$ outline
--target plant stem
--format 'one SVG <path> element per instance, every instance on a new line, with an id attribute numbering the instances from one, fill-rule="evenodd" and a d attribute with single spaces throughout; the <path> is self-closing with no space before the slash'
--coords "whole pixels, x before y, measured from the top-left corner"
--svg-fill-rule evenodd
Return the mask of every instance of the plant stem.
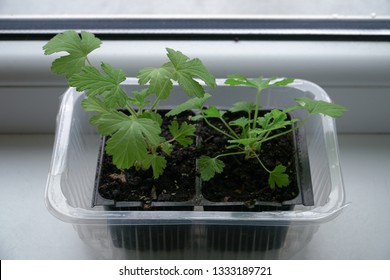
<path id="1" fill-rule="evenodd" d="M 88 57 L 86 57 L 86 62 L 91 66 L 93 66 Z"/>
<path id="2" fill-rule="evenodd" d="M 258 111 L 260 107 L 260 102 L 261 90 L 259 89 L 256 96 L 256 105 L 254 117 L 252 127 L 252 129 L 255 129 L 256 128 L 256 124 L 258 115 Z"/>
<path id="3" fill-rule="evenodd" d="M 256 158 L 260 164 L 264 169 L 265 170 L 269 173 L 273 173 L 268 169 L 266 167 L 260 159 L 256 153 L 254 153 L 254 154 Z"/>
<path id="4" fill-rule="evenodd" d="M 157 97 L 153 104 L 150 108 L 149 111 L 154 111 L 152 110 L 156 108 L 154 107 L 158 107 L 160 101 L 159 97 Z"/>
<path id="5" fill-rule="evenodd" d="M 273 139 L 289 133 L 300 128 L 307 122 L 310 117 L 310 115 L 308 115 L 299 125 L 288 130 L 272 136 L 268 138 L 261 140 L 260 143 L 262 143 Z"/>
<path id="6" fill-rule="evenodd" d="M 130 105 L 126 104 L 126 107 L 131 114 L 132 115 L 136 117 L 137 115 L 137 113 Z"/>
<path id="7" fill-rule="evenodd" d="M 242 152 L 235 152 L 223 154 L 221 154 L 215 157 L 216 160 L 218 158 L 221 157 L 235 155 L 245 154 L 245 151 L 240 151 Z"/>
<path id="8" fill-rule="evenodd" d="M 228 137 L 229 138 L 236 140 L 238 138 L 236 138 L 229 134 L 216 127 L 208 121 L 204 114 L 203 113 L 202 111 L 202 115 L 207 124 L 212 128 L 222 134 Z"/>
<path id="9" fill-rule="evenodd" d="M 238 139 L 240 138 L 234 131 L 226 122 L 222 117 L 220 119 L 227 129 Z"/>

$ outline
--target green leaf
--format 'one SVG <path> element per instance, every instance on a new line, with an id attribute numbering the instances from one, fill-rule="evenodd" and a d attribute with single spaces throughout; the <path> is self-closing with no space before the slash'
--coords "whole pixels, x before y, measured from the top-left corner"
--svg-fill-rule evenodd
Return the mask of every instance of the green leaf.
<path id="1" fill-rule="evenodd" d="M 226 79 L 225 84 L 232 86 L 240 85 L 253 86 L 250 82 L 244 75 L 240 74 L 231 74 L 233 75 L 228 75 L 228 79 Z"/>
<path id="2" fill-rule="evenodd" d="M 310 114 L 321 114 L 329 116 L 335 118 L 341 117 L 345 111 L 347 111 L 348 110 L 344 107 L 340 105 L 323 101 L 319 101 L 315 100 L 305 97 L 300 97 L 302 98 L 297 98 L 295 99 L 298 104 L 303 108 L 307 110 Z"/>
<path id="3" fill-rule="evenodd" d="M 148 91 L 148 89 L 145 89 L 141 91 L 133 91 L 132 93 L 135 98 L 136 99 L 129 99 L 129 102 L 134 105 L 138 107 L 141 110 L 143 110 L 145 106 L 149 104 L 150 102 L 150 100 L 146 100 L 146 99 L 150 94 Z"/>
<path id="4" fill-rule="evenodd" d="M 174 116 L 179 114 L 185 111 L 190 110 L 197 109 L 201 109 L 203 106 L 206 100 L 212 96 L 206 92 L 205 95 L 202 97 L 201 98 L 197 97 L 190 99 L 183 103 L 177 106 L 166 114 L 165 116 Z"/>
<path id="5" fill-rule="evenodd" d="M 249 119 L 244 117 L 242 117 L 233 121 L 229 122 L 229 125 L 234 126 L 239 126 L 243 128 L 244 128 L 249 125 L 251 124 L 249 123 L 251 123 Z"/>
<path id="6" fill-rule="evenodd" d="M 202 80 L 213 89 L 216 85 L 215 78 L 207 69 L 199 59 L 193 59 L 191 60 L 186 56 L 180 52 L 167 48 L 167 55 L 170 61 L 157 68 L 146 68 L 141 70 L 137 75 L 140 84 L 144 85 L 149 82 L 150 83 L 149 92 L 155 93 L 159 99 L 166 99 L 170 94 L 172 87 L 172 80 L 176 80 L 189 96 L 203 97 L 205 93 L 203 88 L 198 81 L 194 80 L 198 78 Z"/>
<path id="7" fill-rule="evenodd" d="M 162 142 L 160 146 L 162 151 L 166 154 L 169 155 L 173 152 L 173 148 L 172 144 L 171 144 L 168 142 Z"/>
<path id="8" fill-rule="evenodd" d="M 208 87 L 214 88 L 216 85 L 215 77 L 213 76 L 203 64 L 200 59 L 196 58 L 191 60 L 186 56 L 182 52 L 167 48 L 167 55 L 171 62 L 165 65 L 169 66 L 173 66 L 174 70 L 174 80 L 177 80 L 179 84 L 183 87 L 189 96 L 203 97 L 204 93 L 205 93 L 203 87 L 193 78 L 198 78 L 205 82 Z"/>
<path id="9" fill-rule="evenodd" d="M 215 106 L 210 106 L 209 108 L 202 110 L 202 111 L 206 118 L 222 118 L 222 117 L 226 112 L 227 111 L 222 111 L 218 110 Z"/>
<path id="10" fill-rule="evenodd" d="M 97 38 L 91 33 L 83 31 L 81 33 L 81 37 L 74 31 L 65 31 L 64 33 L 58 34 L 54 37 L 46 44 L 43 47 L 45 55 L 50 55 L 54 53 L 62 52 L 66 52 L 69 54 L 56 59 L 52 64 L 51 69 L 54 73 L 61 74 L 65 74 L 66 77 L 69 78 L 73 75 L 79 73 L 84 66 L 87 59 L 87 55 L 96 49 L 100 47 L 101 41 Z"/>
<path id="11" fill-rule="evenodd" d="M 286 113 L 277 109 L 273 109 L 270 113 L 265 114 L 264 117 L 258 117 L 257 122 L 263 130 L 262 132 L 267 131 L 275 130 L 277 129 L 284 128 L 298 121 L 298 119 L 294 119 L 288 120 L 288 117 Z"/>
<path id="12" fill-rule="evenodd" d="M 128 98 L 127 94 L 123 90 L 120 85 L 126 78 L 126 74 L 120 69 L 117 69 L 108 64 L 102 63 L 101 67 L 106 75 L 102 74 L 97 68 L 91 66 L 87 66 L 83 68 L 81 73 L 73 75 L 69 80 L 70 85 L 74 87 L 79 91 L 86 91 L 88 96 L 103 95 L 105 98 L 104 102 L 111 108 L 122 107 L 126 105 Z"/>
<path id="13" fill-rule="evenodd" d="M 168 98 L 172 89 L 173 85 L 171 79 L 173 74 L 165 67 L 158 68 L 145 68 L 139 71 L 136 78 L 139 78 L 139 83 L 144 86 L 147 82 L 151 82 L 148 89 L 148 93 L 155 93 L 158 98 L 162 100 Z"/>
<path id="14" fill-rule="evenodd" d="M 145 159 L 142 163 L 143 168 L 146 169 L 150 169 L 148 168 L 152 167 L 153 173 L 153 177 L 156 179 L 163 174 L 165 168 L 167 163 L 166 159 L 162 156 L 155 154 L 148 154 Z"/>
<path id="15" fill-rule="evenodd" d="M 246 78 L 244 75 L 239 74 L 235 74 L 233 75 L 229 75 L 227 81 L 226 79 L 225 84 L 227 84 L 231 86 L 242 85 L 256 88 L 260 91 L 266 88 L 273 87 L 281 86 L 285 86 L 293 82 L 295 80 L 292 78 L 278 78 L 274 77 L 270 78 L 264 78 L 262 77 L 251 79 Z"/>
<path id="16" fill-rule="evenodd" d="M 187 147 L 193 143 L 193 139 L 189 138 L 190 137 L 194 137 L 195 130 L 196 130 L 194 126 L 185 122 L 182 123 L 180 127 L 178 123 L 175 119 L 168 127 L 170 132 L 177 142 L 183 146 L 183 147 Z"/>
<path id="17" fill-rule="evenodd" d="M 228 110 L 233 113 L 243 111 L 249 113 L 250 113 L 255 110 L 256 106 L 256 104 L 252 102 L 248 102 L 243 101 L 233 104 L 233 106 Z"/>
<path id="18" fill-rule="evenodd" d="M 81 104 L 85 111 L 90 112 L 106 113 L 110 111 L 110 109 L 103 100 L 98 97 L 93 96 L 89 96 L 82 100 Z"/>
<path id="19" fill-rule="evenodd" d="M 279 163 L 269 175 L 269 179 L 268 182 L 271 189 L 275 189 L 275 185 L 280 188 L 285 187 L 289 185 L 289 178 L 287 174 L 285 174 L 286 168 L 286 167 L 280 164 Z"/>
<path id="20" fill-rule="evenodd" d="M 203 117 L 202 115 L 197 115 L 192 117 L 191 116 L 191 121 L 197 121 L 204 118 Z"/>
<path id="21" fill-rule="evenodd" d="M 198 161 L 198 165 L 201 176 L 201 180 L 208 181 L 215 176 L 216 173 L 220 173 L 222 172 L 225 165 L 222 161 L 216 158 L 211 158 L 207 156 L 201 156 L 199 160 Z"/>
<path id="22" fill-rule="evenodd" d="M 294 82 L 295 79 L 293 78 L 281 78 L 283 79 L 277 78 L 271 78 L 269 84 L 267 84 L 271 87 L 284 86 L 286 86 Z"/>
<path id="23" fill-rule="evenodd" d="M 149 112 L 143 112 L 143 114 L 139 117 L 142 118 L 146 118 L 154 121 L 160 125 L 158 126 L 161 126 L 163 122 L 163 120 L 160 114 L 159 114 L 155 112 L 151 112 L 147 111 Z"/>
<path id="24" fill-rule="evenodd" d="M 112 112 L 110 113 L 102 114 L 96 124 L 100 133 L 103 135 L 112 135 L 106 144 L 106 150 L 108 154 L 113 156 L 113 163 L 120 169 L 132 167 L 136 161 L 141 162 L 147 157 L 148 153 L 147 149 L 149 144 L 156 147 L 160 144 L 160 136 L 161 130 L 159 125 L 154 121 L 144 118 L 135 118 L 127 116 L 121 112 Z"/>

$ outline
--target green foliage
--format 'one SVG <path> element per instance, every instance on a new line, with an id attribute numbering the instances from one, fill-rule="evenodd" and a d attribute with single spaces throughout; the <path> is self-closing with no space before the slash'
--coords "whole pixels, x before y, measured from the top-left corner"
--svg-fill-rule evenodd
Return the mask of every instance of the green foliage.
<path id="1" fill-rule="evenodd" d="M 50 55 L 56 53 L 62 52 L 66 52 L 69 54 L 56 59 L 52 64 L 51 70 L 55 73 L 58 74 L 64 74 L 68 79 L 74 74 L 79 73 L 86 63 L 88 54 L 94 50 L 100 47 L 101 41 L 92 34 L 87 32 L 81 32 L 81 37 L 74 31 L 68 31 L 57 35 L 48 42 L 43 48 L 45 55 Z"/>
<path id="2" fill-rule="evenodd" d="M 233 75 L 229 75 L 227 81 L 226 79 L 225 84 L 232 86 L 242 85 L 256 88 L 259 92 L 260 91 L 266 88 L 273 87 L 281 86 L 285 86 L 292 83 L 295 80 L 292 78 L 282 78 L 284 79 L 274 77 L 272 78 L 264 78 L 262 77 L 251 79 L 246 78 L 244 75 L 239 74 L 235 74 Z"/>
<path id="3" fill-rule="evenodd" d="M 200 113 L 191 120 L 203 119 L 206 124 L 228 138 L 226 145 L 229 152 L 212 158 L 204 155 L 200 156 L 198 163 L 201 179 L 207 181 L 223 171 L 225 165 L 221 158 L 236 155 L 242 155 L 247 159 L 256 159 L 261 167 L 269 174 L 268 182 L 271 189 L 285 187 L 290 183 L 286 172 L 287 168 L 281 164 L 274 166 L 265 166 L 261 159 L 263 143 L 298 129 L 314 114 L 321 114 L 332 117 L 339 117 L 347 110 L 342 106 L 322 101 L 318 101 L 303 97 L 296 99 L 297 104 L 284 110 L 274 109 L 260 118 L 258 114 L 263 90 L 272 87 L 286 86 L 294 82 L 293 78 L 258 78 L 250 79 L 240 74 L 229 75 L 225 83 L 231 86 L 248 86 L 257 90 L 256 102 L 239 101 L 228 110 L 232 113 L 243 112 L 248 116 L 238 118 L 227 123 L 224 119 L 225 111 L 218 110 L 214 105 L 205 109 L 204 104 L 212 96 L 204 91 L 203 84 L 213 89 L 216 85 L 215 78 L 198 58 L 191 59 L 179 51 L 166 48 L 168 60 L 159 67 L 150 67 L 142 69 L 137 74 L 138 82 L 143 89 L 128 94 L 120 85 L 126 80 L 126 72 L 102 61 L 98 68 L 92 65 L 88 57 L 91 52 L 100 47 L 101 41 L 92 34 L 87 32 L 66 31 L 53 37 L 43 48 L 45 54 L 67 53 L 53 61 L 51 68 L 54 73 L 66 75 L 69 85 L 86 94 L 82 104 L 85 111 L 95 113 L 90 119 L 91 124 L 95 125 L 102 135 L 109 136 L 106 145 L 106 152 L 113 157 L 113 163 L 120 169 L 131 168 L 152 169 L 154 178 L 161 176 L 167 164 L 167 157 L 173 153 L 173 141 L 184 147 L 189 147 L 193 142 L 196 127 L 185 122 L 180 124 L 174 119 L 168 127 L 173 138 L 167 139 L 161 135 L 162 118 L 157 109 L 161 101 L 170 97 L 174 82 L 178 83 L 190 98 L 167 113 L 166 117 L 175 116 L 187 110 L 197 109 Z M 287 113 L 304 108 L 308 113 L 308 117 L 303 120 L 289 119 Z M 210 119 L 219 119 L 225 129 L 212 125 Z"/>
<path id="4" fill-rule="evenodd" d="M 153 177 L 157 179 L 159 176 L 163 174 L 165 168 L 167 163 L 166 159 L 162 156 L 155 154 L 148 154 L 144 156 L 142 163 L 142 165 L 144 169 L 148 169 L 151 167 L 152 167 L 153 173 Z"/>
<path id="5" fill-rule="evenodd" d="M 287 174 L 285 174 L 286 170 L 286 167 L 282 165 L 279 164 L 273 169 L 269 175 L 269 185 L 271 189 L 275 189 L 275 185 L 280 188 L 285 187 L 289 185 L 289 179 Z"/>
<path id="6" fill-rule="evenodd" d="M 179 128 L 179 123 L 175 120 L 174 120 L 169 127 L 169 131 L 170 131 L 174 139 L 184 147 L 186 147 L 192 144 L 193 140 L 191 137 L 194 137 L 195 130 L 196 130 L 194 126 L 185 122 L 181 124 Z"/>
<path id="7" fill-rule="evenodd" d="M 86 111 L 95 113 L 90 119 L 91 124 L 95 125 L 101 134 L 110 137 L 106 144 L 106 152 L 113 157 L 113 163 L 120 169 L 133 167 L 153 170 L 153 176 L 157 178 L 162 175 L 167 162 L 165 157 L 171 155 L 173 148 L 171 142 L 175 141 L 184 147 L 192 145 L 195 130 L 194 126 L 186 123 L 180 124 L 175 120 L 168 126 L 173 138 L 168 140 L 161 136 L 162 117 L 156 112 L 160 101 L 166 99 L 170 96 L 174 81 L 178 82 L 189 96 L 195 96 L 199 98 L 198 102 L 204 102 L 210 95 L 206 94 L 199 80 L 203 81 L 208 86 L 212 88 L 216 85 L 214 76 L 207 69 L 199 59 L 191 59 L 182 53 L 168 48 L 167 53 L 169 61 L 158 68 L 145 68 L 139 71 L 138 76 L 140 85 L 147 86 L 142 90 L 133 92 L 129 95 L 120 85 L 126 78 L 125 72 L 104 62 L 98 67 L 93 66 L 87 56 L 94 50 L 100 47 L 101 41 L 91 33 L 85 32 L 66 31 L 53 37 L 43 48 L 46 55 L 63 52 L 68 54 L 53 61 L 51 70 L 55 73 L 65 75 L 70 86 L 86 93 L 86 97 L 82 102 L 82 106 Z M 128 115 L 123 112 L 128 111 Z"/>
<path id="8" fill-rule="evenodd" d="M 300 97 L 302 98 L 296 98 L 296 102 L 303 108 L 307 110 L 310 114 L 321 114 L 335 118 L 341 117 L 345 111 L 348 111 L 344 107 L 337 104 L 335 104 L 323 101 L 319 101 L 315 100 L 305 97 Z"/>
<path id="9" fill-rule="evenodd" d="M 216 173 L 220 173 L 222 172 L 225 165 L 222 161 L 216 158 L 211 158 L 207 156 L 201 156 L 198 161 L 199 172 L 200 172 L 202 180 L 207 181 L 214 177 Z"/>
<path id="10" fill-rule="evenodd" d="M 217 173 L 222 171 L 222 163 L 218 158 L 236 155 L 244 155 L 246 159 L 255 158 L 263 169 L 269 173 L 268 182 L 271 189 L 277 187 L 281 188 L 289 185 L 289 178 L 286 172 L 286 167 L 280 164 L 272 168 L 265 166 L 261 159 L 260 155 L 262 151 L 263 143 L 291 132 L 299 128 L 304 125 L 310 115 L 315 114 L 322 114 L 334 117 L 340 117 L 345 110 L 342 106 L 322 101 L 317 101 L 307 98 L 296 98 L 298 104 L 283 110 L 274 109 L 267 113 L 262 117 L 258 117 L 258 111 L 260 107 L 262 90 L 270 87 L 287 86 L 295 80 L 291 78 L 261 78 L 249 79 L 244 76 L 239 74 L 229 76 L 225 83 L 231 86 L 248 86 L 257 89 L 256 102 L 237 102 L 228 110 L 233 113 L 240 112 L 246 112 L 249 117 L 240 117 L 227 123 L 223 119 L 224 111 L 219 111 L 214 105 L 206 109 L 201 109 L 201 115 L 213 129 L 228 137 L 227 144 L 228 153 L 220 154 L 213 158 L 206 157 L 202 157 L 200 172 L 202 179 L 209 180 Z M 300 109 L 305 109 L 309 112 L 309 116 L 305 120 L 294 119 L 290 119 L 287 114 L 288 113 Z M 217 118 L 225 125 L 225 131 L 211 124 L 207 119 Z M 233 129 L 235 127 L 241 128 L 240 133 Z"/>
<path id="11" fill-rule="evenodd" d="M 217 118 L 221 119 L 222 117 L 226 112 L 227 111 L 222 111 L 218 110 L 215 106 L 210 106 L 209 108 L 202 110 L 202 114 L 206 117 L 204 118 Z"/>
<path id="12" fill-rule="evenodd" d="M 229 110 L 229 111 L 234 113 L 237 112 L 243 111 L 249 113 L 253 112 L 256 108 L 256 104 L 254 102 L 250 102 L 242 101 L 234 104 L 233 105 Z"/>
<path id="13" fill-rule="evenodd" d="M 102 74 L 99 70 L 94 67 L 90 66 L 83 67 L 80 74 L 75 74 L 69 78 L 69 84 L 74 87 L 79 91 L 85 91 L 88 96 L 95 96 L 100 94 L 105 97 L 104 101 L 107 105 L 107 106 L 112 108 L 123 107 L 127 104 L 128 98 L 126 92 L 122 89 L 120 85 L 126 78 L 124 71 L 120 69 L 116 69 L 108 64 L 102 63 L 101 66 L 102 69 L 106 75 Z"/>
<path id="14" fill-rule="evenodd" d="M 122 169 L 132 167 L 136 161 L 142 162 L 148 153 L 148 146 L 157 147 L 160 143 L 160 136 L 161 130 L 159 125 L 151 119 L 130 117 L 120 112 L 111 112 L 113 113 L 102 114 L 99 119 L 95 124 L 102 135 L 111 135 L 111 137 L 106 144 L 106 149 L 107 153 L 113 156 L 113 162 L 118 168 Z"/>
<path id="15" fill-rule="evenodd" d="M 166 114 L 166 116 L 174 116 L 179 114 L 187 110 L 199 109 L 200 110 L 203 106 L 206 100 L 212 96 L 206 92 L 205 95 L 202 97 L 197 97 L 190 99 L 185 102 L 181 104 L 180 104 Z"/>
<path id="16" fill-rule="evenodd" d="M 281 128 L 285 128 L 299 121 L 298 119 L 293 119 L 289 120 L 288 117 L 287 113 L 281 111 L 277 109 L 273 109 L 270 113 L 267 113 L 262 117 L 257 118 L 257 124 L 262 128 L 261 130 L 262 134 L 263 132 L 276 130 Z"/>
<path id="17" fill-rule="evenodd" d="M 182 53 L 169 48 L 167 48 L 167 55 L 170 61 L 157 68 L 146 68 L 140 71 L 137 75 L 140 84 L 144 85 L 149 82 L 150 83 L 149 92 L 155 93 L 160 100 L 165 99 L 168 97 L 173 85 L 172 80 L 177 81 L 189 96 L 195 96 L 200 98 L 204 96 L 205 92 L 203 88 L 195 78 L 198 78 L 204 81 L 209 87 L 214 88 L 216 85 L 215 78 L 207 69 L 199 59 L 190 59 Z"/>

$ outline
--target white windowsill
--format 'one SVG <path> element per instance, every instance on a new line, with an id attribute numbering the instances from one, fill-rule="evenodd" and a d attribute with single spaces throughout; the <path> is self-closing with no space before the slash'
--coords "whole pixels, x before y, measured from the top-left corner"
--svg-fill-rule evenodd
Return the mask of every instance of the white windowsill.
<path id="1" fill-rule="evenodd" d="M 0 202 L 2 206 L 0 217 L 1 224 L 0 231 L 0 259 L 95 259 L 100 257 L 84 244 L 79 238 L 70 224 L 64 223 L 49 214 L 44 205 L 44 193 L 46 180 L 51 158 L 52 147 L 54 139 L 53 135 L 0 135 L 0 177 L 2 181 L 0 188 Z M 390 134 L 374 135 L 343 134 L 339 136 L 340 153 L 347 197 L 347 202 L 352 202 L 341 215 L 334 220 L 322 225 L 309 244 L 292 258 L 297 259 L 390 259 L 390 244 L 388 240 L 388 233 L 390 229 L 390 215 L 388 209 L 388 203 L 390 199 L 390 185 L 387 176 L 390 166 Z"/>

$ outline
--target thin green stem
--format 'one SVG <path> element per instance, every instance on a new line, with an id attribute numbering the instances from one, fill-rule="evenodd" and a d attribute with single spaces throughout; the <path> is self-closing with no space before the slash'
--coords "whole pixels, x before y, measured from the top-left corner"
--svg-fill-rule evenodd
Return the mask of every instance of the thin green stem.
<path id="1" fill-rule="evenodd" d="M 265 170 L 269 173 L 273 173 L 267 168 L 266 167 L 260 159 L 256 153 L 254 153 L 254 154 L 256 158 L 260 164 L 264 169 Z"/>
<path id="2" fill-rule="evenodd" d="M 218 157 L 223 157 L 227 156 L 236 155 L 245 154 L 245 151 L 240 151 L 242 152 L 233 152 L 231 153 L 221 154 L 215 157 L 215 159 L 220 158 Z"/>
<path id="3" fill-rule="evenodd" d="M 256 106 L 254 116 L 252 127 L 252 129 L 255 129 L 256 128 L 256 124 L 258 115 L 259 107 L 260 109 L 260 104 L 261 90 L 259 89 L 256 96 Z"/>
<path id="4" fill-rule="evenodd" d="M 160 100 L 161 101 L 159 97 L 157 97 L 153 104 L 150 108 L 149 111 L 153 111 L 156 107 L 156 111 L 159 104 Z"/>
<path id="5" fill-rule="evenodd" d="M 238 139 L 240 138 L 234 131 L 226 122 L 222 117 L 220 119 L 227 129 Z"/>
<path id="6" fill-rule="evenodd" d="M 131 114 L 133 116 L 137 117 L 137 113 L 130 105 L 126 104 L 126 107 Z"/>
<path id="7" fill-rule="evenodd" d="M 307 122 L 310 117 L 310 115 L 308 115 L 299 125 L 288 130 L 272 136 L 268 138 L 261 140 L 260 143 L 262 143 L 273 139 L 289 133 L 300 128 Z"/>
<path id="8" fill-rule="evenodd" d="M 212 128 L 222 134 L 228 137 L 229 138 L 236 140 L 238 138 L 236 138 L 229 134 L 223 131 L 212 124 L 210 123 L 203 113 L 202 114 L 202 115 L 207 124 Z"/>
<path id="9" fill-rule="evenodd" d="M 86 62 L 91 66 L 93 66 L 88 57 L 86 57 Z"/>

